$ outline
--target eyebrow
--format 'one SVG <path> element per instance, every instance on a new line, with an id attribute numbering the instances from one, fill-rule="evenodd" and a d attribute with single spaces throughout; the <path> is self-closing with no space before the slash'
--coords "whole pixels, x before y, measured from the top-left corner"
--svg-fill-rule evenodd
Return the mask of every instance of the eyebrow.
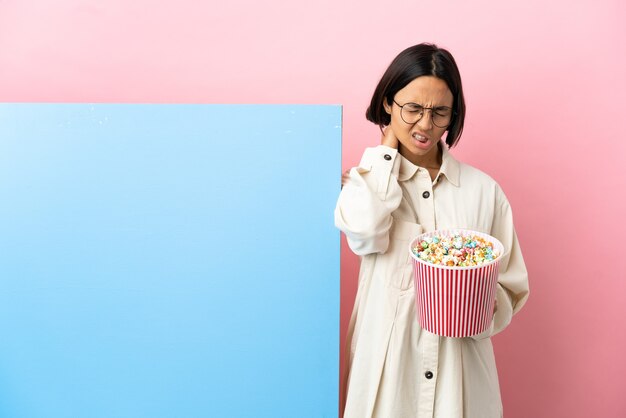
<path id="1" fill-rule="evenodd" d="M 431 107 L 436 108 L 443 108 L 452 109 L 452 106 L 442 105 L 436 105 Z M 415 104 L 423 107 L 427 107 L 420 103 L 412 101 L 409 101 L 404 104 Z"/>

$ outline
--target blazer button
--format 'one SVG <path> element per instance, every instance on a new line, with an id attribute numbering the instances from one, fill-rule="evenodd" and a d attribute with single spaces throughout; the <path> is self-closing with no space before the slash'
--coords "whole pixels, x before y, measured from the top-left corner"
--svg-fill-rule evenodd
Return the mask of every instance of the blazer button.
<path id="1" fill-rule="evenodd" d="M 425 199 L 429 198 L 430 194 L 428 191 L 424 191 L 422 195 Z"/>
<path id="2" fill-rule="evenodd" d="M 384 157 L 384 159 L 388 161 L 392 159 L 392 158 L 389 154 L 385 154 Z"/>
<path id="3" fill-rule="evenodd" d="M 432 379 L 433 377 L 433 373 L 431 371 L 427 371 L 425 374 L 425 377 L 428 379 Z"/>

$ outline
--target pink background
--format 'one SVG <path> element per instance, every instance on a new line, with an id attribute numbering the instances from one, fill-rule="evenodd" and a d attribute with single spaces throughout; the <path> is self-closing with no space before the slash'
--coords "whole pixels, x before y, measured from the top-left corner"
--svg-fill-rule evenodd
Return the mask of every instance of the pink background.
<path id="1" fill-rule="evenodd" d="M 463 79 L 468 107 L 466 130 L 454 155 L 490 174 L 502 185 L 511 202 L 531 281 L 531 299 L 506 331 L 494 338 L 506 417 L 626 417 L 624 350 L 626 346 L 626 279 L 623 266 L 626 232 L 621 216 L 626 212 L 626 138 L 621 130 L 626 90 L 626 9 L 622 1 L 441 1 L 437 2 L 397 1 L 230 1 L 218 3 L 186 0 L 169 1 L 65 0 L 31 2 L 0 0 L 0 101 L 69 102 L 212 103 L 294 103 L 339 104 L 344 105 L 343 169 L 357 164 L 364 147 L 379 143 L 379 129 L 365 120 L 363 114 L 376 84 L 391 59 L 405 47 L 427 40 L 449 49 L 456 57 Z M 342 245 L 342 343 L 354 299 L 358 259 Z M 244 123 L 231 129 L 254 129 Z"/>

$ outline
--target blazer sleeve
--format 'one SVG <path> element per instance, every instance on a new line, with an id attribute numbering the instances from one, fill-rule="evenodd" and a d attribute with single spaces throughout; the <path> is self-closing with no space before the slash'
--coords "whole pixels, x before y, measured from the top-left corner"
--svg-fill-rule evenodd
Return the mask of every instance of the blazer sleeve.
<path id="1" fill-rule="evenodd" d="M 335 225 L 345 233 L 349 246 L 356 255 L 364 255 L 374 253 L 383 253 L 387 250 L 389 243 L 389 231 L 392 224 L 391 213 L 399 207 L 402 197 L 402 190 L 397 179 L 400 161 L 397 150 L 383 145 L 366 149 L 359 165 L 350 170 L 348 180 L 341 190 L 334 213 Z"/>
<path id="2" fill-rule="evenodd" d="M 496 198 L 496 204 L 491 231 L 491 235 L 498 239 L 503 244 L 505 252 L 499 264 L 499 275 L 496 294 L 497 310 L 494 317 L 492 335 L 502 331 L 511 322 L 512 316 L 524 306 L 529 296 L 529 288 L 528 275 L 522 253 L 513 222 L 513 215 L 509 202 L 501 188 L 497 185 Z"/>

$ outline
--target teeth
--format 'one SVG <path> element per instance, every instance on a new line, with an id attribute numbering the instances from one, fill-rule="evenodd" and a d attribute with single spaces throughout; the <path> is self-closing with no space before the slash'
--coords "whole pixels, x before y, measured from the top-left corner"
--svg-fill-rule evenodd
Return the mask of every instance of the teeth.
<path id="1" fill-rule="evenodd" d="M 413 137 L 418 140 L 420 141 L 424 141 L 422 140 L 427 139 L 425 137 L 418 134 L 413 134 Z"/>

